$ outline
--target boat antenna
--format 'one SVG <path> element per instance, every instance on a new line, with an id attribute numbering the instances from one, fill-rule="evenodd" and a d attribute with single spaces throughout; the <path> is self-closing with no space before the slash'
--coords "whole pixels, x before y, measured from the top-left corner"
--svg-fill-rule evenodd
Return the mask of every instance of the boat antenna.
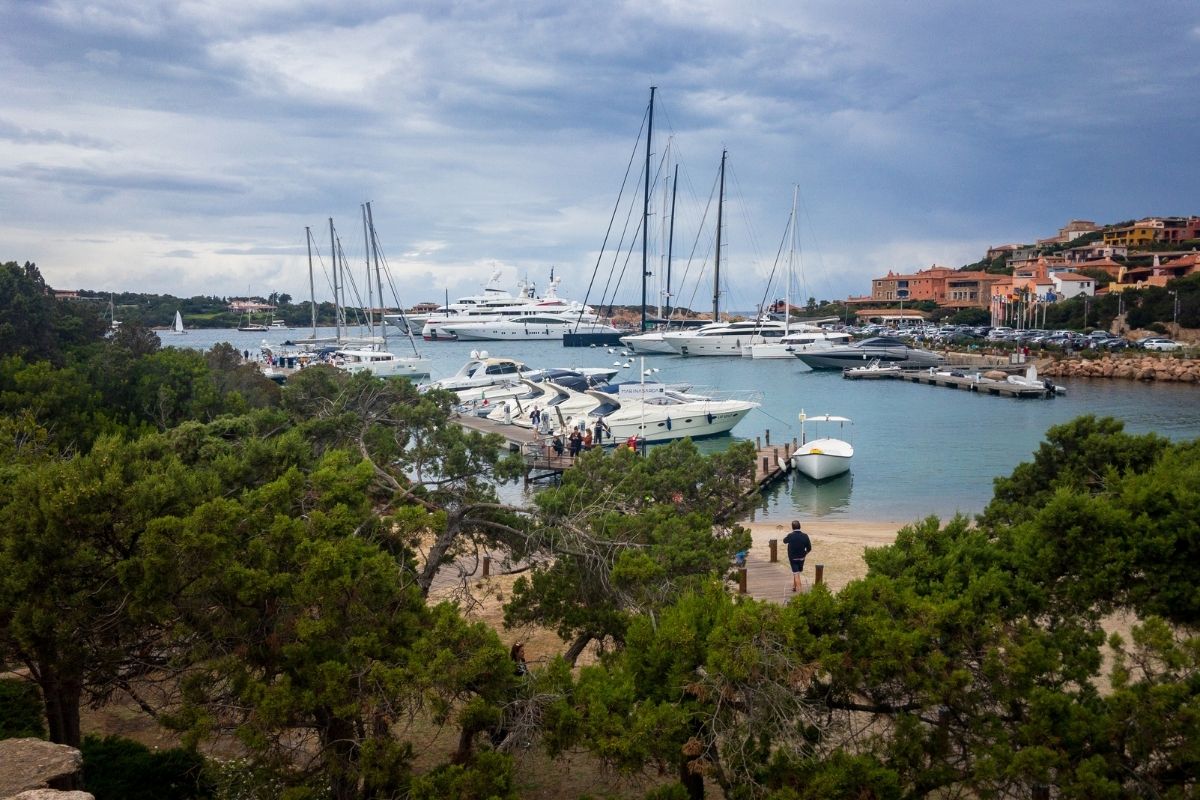
<path id="1" fill-rule="evenodd" d="M 714 279 L 713 304 L 713 322 L 719 322 L 719 282 L 722 236 L 723 202 L 725 183 L 725 169 L 727 150 L 723 149 L 720 167 L 720 186 L 718 200 L 715 262 Z"/>
<path id="2" fill-rule="evenodd" d="M 643 244 L 642 251 L 641 308 L 640 330 L 644 332 L 647 328 L 646 302 L 647 298 L 648 258 L 648 242 L 650 190 L 651 177 L 650 172 L 650 167 L 653 121 L 653 109 L 656 86 L 650 86 L 650 95 L 646 147 L 644 186 L 644 203 L 642 233 Z"/>

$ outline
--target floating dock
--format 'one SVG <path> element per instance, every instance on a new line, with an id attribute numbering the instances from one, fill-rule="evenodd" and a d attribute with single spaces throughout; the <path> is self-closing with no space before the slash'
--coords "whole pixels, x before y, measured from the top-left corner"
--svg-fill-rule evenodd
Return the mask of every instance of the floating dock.
<path id="1" fill-rule="evenodd" d="M 889 379 L 962 390 L 997 396 L 1032 399 L 1054 397 L 1057 391 L 1054 385 L 1049 382 L 1039 385 L 1020 384 L 986 378 L 977 373 L 960 373 L 954 368 L 944 368 L 932 372 L 928 369 L 872 372 L 864 371 L 859 372 L 849 369 L 843 370 L 843 378 L 852 380 L 871 379 Z M 1003 367 L 992 367 L 1004 371 L 1012 371 Z"/>

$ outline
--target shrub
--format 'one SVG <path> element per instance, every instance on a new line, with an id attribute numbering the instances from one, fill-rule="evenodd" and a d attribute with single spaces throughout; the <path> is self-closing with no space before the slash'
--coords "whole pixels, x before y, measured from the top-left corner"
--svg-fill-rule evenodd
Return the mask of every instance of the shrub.
<path id="1" fill-rule="evenodd" d="M 154 752 L 138 742 L 118 736 L 99 737 L 89 734 L 82 743 L 85 790 L 93 794 L 97 800 L 162 800 L 166 798 L 207 800 L 213 796 L 212 786 L 204 778 L 205 758 L 196 751 L 178 748 Z"/>
<path id="2" fill-rule="evenodd" d="M 43 715 L 44 708 L 40 694 L 35 684 L 19 678 L 0 679 L 0 739 L 13 738 L 45 738 L 46 732 Z"/>

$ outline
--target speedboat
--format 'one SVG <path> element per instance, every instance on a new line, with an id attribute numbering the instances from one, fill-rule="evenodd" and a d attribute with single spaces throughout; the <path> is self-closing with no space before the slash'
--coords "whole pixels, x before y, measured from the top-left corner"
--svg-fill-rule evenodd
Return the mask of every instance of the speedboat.
<path id="1" fill-rule="evenodd" d="M 850 334 L 839 331 L 830 331 L 815 326 L 803 325 L 798 330 L 794 325 L 790 332 L 778 340 L 760 342 L 743 345 L 741 349 L 742 356 L 757 359 L 794 358 L 798 352 L 828 349 L 833 346 L 849 344 L 852 339 Z"/>
<path id="2" fill-rule="evenodd" d="M 822 350 L 798 351 L 794 355 L 813 369 L 836 369 L 865 364 L 873 360 L 888 364 L 897 364 L 905 368 L 922 368 L 939 365 L 945 361 L 942 356 L 934 352 L 913 347 L 897 337 L 880 336 L 871 338 L 849 345 L 841 345 Z"/>
<path id="3" fill-rule="evenodd" d="M 552 381 L 547 380 L 542 382 L 543 394 L 539 396 L 537 404 L 540 408 L 543 415 L 548 415 L 550 428 L 556 432 L 568 431 L 572 425 L 571 420 L 578 420 L 586 417 L 588 413 L 601 404 L 603 395 L 589 391 L 578 391 Z M 532 404 L 519 404 L 514 397 L 487 415 L 492 421 L 502 421 L 530 427 L 529 414 L 532 410 Z"/>
<path id="4" fill-rule="evenodd" d="M 773 320 L 744 320 L 735 322 L 713 323 L 694 331 L 668 333 L 663 335 L 663 341 L 671 346 L 674 351 L 685 356 L 741 356 L 743 346 L 780 340 L 789 331 L 784 322 Z"/>
<path id="5" fill-rule="evenodd" d="M 658 442 L 688 437 L 695 439 L 727 433 L 752 410 L 759 407 L 759 403 L 750 400 L 720 399 L 675 391 L 661 384 L 632 385 L 629 392 L 613 394 L 593 390 L 589 393 L 601 401 L 585 418 L 574 417 L 569 423 L 594 426 L 597 418 L 602 418 L 611 432 L 611 441 L 605 440 L 605 444 L 621 443 L 634 436 L 648 442 Z"/>
<path id="6" fill-rule="evenodd" d="M 333 365 L 349 372 L 367 371 L 379 377 L 427 377 L 430 373 L 431 360 L 415 356 L 400 356 L 386 351 L 358 349 L 340 349 L 333 353 Z"/>
<path id="7" fill-rule="evenodd" d="M 516 381 L 523 377 L 527 377 L 535 372 L 522 362 L 507 358 L 492 357 L 485 351 L 471 351 L 469 359 L 454 375 L 421 385 L 423 389 L 443 389 L 455 391 L 489 386 Z"/>
<path id="8" fill-rule="evenodd" d="M 840 427 L 852 422 L 849 418 L 829 415 L 808 416 L 802 410 L 799 415 L 801 426 L 801 443 L 790 457 L 790 465 L 799 472 L 814 480 L 822 480 L 839 475 L 849 470 L 854 450 L 851 444 L 841 439 L 825 437 L 807 440 L 805 429 L 806 423 L 837 423 Z"/>
<path id="9" fill-rule="evenodd" d="M 1045 390 L 1048 394 L 1065 394 L 1066 390 L 1063 386 L 1057 385 L 1048 379 L 1039 379 L 1037 372 L 1036 366 L 1031 364 L 1023 375 L 1009 375 L 1006 379 L 1007 383 L 1030 388 L 1036 388 Z"/>
<path id="10" fill-rule="evenodd" d="M 843 377 L 869 377 L 883 375 L 897 374 L 901 372 L 902 368 L 899 363 L 883 363 L 880 359 L 876 358 L 864 365 L 843 368 Z"/>
<path id="11" fill-rule="evenodd" d="M 633 352 L 639 354 L 673 354 L 677 352 L 664 339 L 664 331 L 649 331 L 641 333 L 631 334 L 620 337 L 619 342 Z"/>

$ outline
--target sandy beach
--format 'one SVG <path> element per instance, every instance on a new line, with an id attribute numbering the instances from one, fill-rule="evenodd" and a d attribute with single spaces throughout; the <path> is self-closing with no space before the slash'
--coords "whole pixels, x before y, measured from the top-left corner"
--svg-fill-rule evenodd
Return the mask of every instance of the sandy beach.
<path id="1" fill-rule="evenodd" d="M 893 543 L 898 531 L 911 522 L 885 521 L 854 522 L 846 520 L 819 520 L 801 519 L 803 530 L 809 534 L 814 549 L 807 560 L 809 565 L 824 565 L 824 579 L 832 591 L 838 591 L 850 581 L 865 576 L 866 566 L 863 555 L 867 547 L 879 547 Z M 761 557 L 764 562 L 769 556 L 769 540 L 779 539 L 779 560 L 786 563 L 786 554 L 782 539 L 790 529 L 789 522 L 742 522 L 751 531 L 754 541 L 752 555 Z M 805 573 L 805 581 L 811 581 L 814 567 L 808 566 Z M 786 570 L 781 563 L 781 573 Z"/>

